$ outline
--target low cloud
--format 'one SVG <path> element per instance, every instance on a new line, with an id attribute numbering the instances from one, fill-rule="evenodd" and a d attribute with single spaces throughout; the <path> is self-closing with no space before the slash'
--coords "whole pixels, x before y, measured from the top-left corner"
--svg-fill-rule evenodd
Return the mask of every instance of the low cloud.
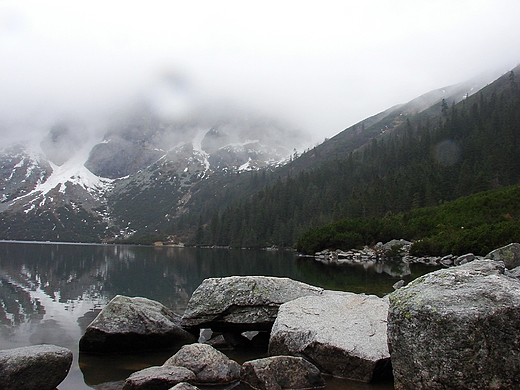
<path id="1" fill-rule="evenodd" d="M 102 133 L 108 121 L 139 102 L 146 100 L 160 117 L 181 121 L 194 115 L 216 115 L 237 109 L 274 117 L 311 133 L 315 142 L 334 135 L 354 123 L 398 103 L 403 103 L 429 90 L 464 81 L 484 72 L 510 69 L 520 62 L 517 45 L 520 40 L 520 3 L 514 0 L 409 1 L 397 0 L 392 2 L 372 0 L 353 5 L 328 2 L 313 4 L 268 1 L 255 4 L 239 1 L 172 3 L 151 1 L 138 5 L 117 1 L 110 2 L 54 1 L 43 2 L 18 0 L 1 2 L 0 7 L 0 127 L 3 142 L 22 137 L 45 136 L 53 125 L 68 118 L 88 123 L 89 133 Z"/>

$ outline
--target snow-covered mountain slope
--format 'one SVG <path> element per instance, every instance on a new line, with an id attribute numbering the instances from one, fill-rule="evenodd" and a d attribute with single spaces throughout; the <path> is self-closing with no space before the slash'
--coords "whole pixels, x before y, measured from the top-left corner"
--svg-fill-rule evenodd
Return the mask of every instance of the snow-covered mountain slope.
<path id="1" fill-rule="evenodd" d="M 91 135 L 76 125 L 61 124 L 52 127 L 49 132 L 39 143 L 19 144 L 4 149 L 0 154 L 0 239 L 82 241 L 107 241 L 149 231 L 153 233 L 184 213 L 194 185 L 216 174 L 226 174 L 265 167 L 283 161 L 291 152 L 285 148 L 286 131 L 274 122 L 256 118 L 222 119 L 215 123 L 204 121 L 194 121 L 187 123 L 170 123 L 162 121 L 145 110 L 109 126 L 102 139 L 93 140 Z"/>

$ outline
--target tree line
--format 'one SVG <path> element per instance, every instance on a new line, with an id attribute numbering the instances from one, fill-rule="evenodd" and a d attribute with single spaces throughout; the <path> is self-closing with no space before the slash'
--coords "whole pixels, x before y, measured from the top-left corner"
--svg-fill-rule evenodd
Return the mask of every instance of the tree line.
<path id="1" fill-rule="evenodd" d="M 338 156 L 316 168 L 277 178 L 275 172 L 256 172 L 240 179 L 241 187 L 229 188 L 226 202 L 208 202 L 172 226 L 173 232 L 191 225 L 192 244 L 240 247 L 293 247 L 308 230 L 341 220 L 382 218 L 425 207 L 437 206 L 471 194 L 518 184 L 520 180 L 520 96 L 514 72 L 476 94 L 448 107 L 444 101 L 438 104 L 438 115 L 411 116 L 392 132 L 373 139 L 363 147 L 344 156 Z M 252 195 L 239 197 L 238 193 L 246 189 Z M 397 231 L 393 238 L 400 237 Z"/>

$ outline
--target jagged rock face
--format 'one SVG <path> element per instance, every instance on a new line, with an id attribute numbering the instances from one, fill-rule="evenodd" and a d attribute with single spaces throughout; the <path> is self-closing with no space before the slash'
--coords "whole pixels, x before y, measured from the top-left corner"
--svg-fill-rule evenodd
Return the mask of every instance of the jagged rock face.
<path id="1" fill-rule="evenodd" d="M 309 296 L 300 298 L 281 305 L 271 333 L 269 344 L 269 354 L 301 356 L 312 362 L 325 373 L 339 377 L 366 382 L 387 377 L 390 372 L 390 355 L 388 351 L 386 335 L 386 320 L 388 308 L 387 300 L 375 296 L 333 291 L 326 291 L 320 296 Z"/>
<path id="2" fill-rule="evenodd" d="M 24 145 L 18 144 L 5 149 L 0 155 L 0 202 L 4 204 L 27 194 L 33 190 L 37 184 L 44 182 L 48 178 L 52 171 L 50 164 L 38 155 L 30 155 Z"/>
<path id="3" fill-rule="evenodd" d="M 85 165 L 90 171 L 99 176 L 114 179 L 134 174 L 140 170 L 145 168 L 154 162 L 165 153 L 157 150 L 151 150 L 119 137 L 115 137 L 104 143 L 98 144 L 94 146 Z"/>
<path id="4" fill-rule="evenodd" d="M 218 127 L 212 127 L 206 134 L 201 142 L 201 146 L 207 153 L 212 154 L 217 151 L 221 148 L 231 143 L 231 139 L 230 135 L 218 129 Z"/>
<path id="5" fill-rule="evenodd" d="M 503 263 L 487 260 L 475 260 L 464 265 L 434 272 L 419 278 L 391 294 L 388 318 L 388 338 L 396 389 L 511 389 L 520 387 L 520 289 L 520 282 L 516 279 L 505 275 Z"/>

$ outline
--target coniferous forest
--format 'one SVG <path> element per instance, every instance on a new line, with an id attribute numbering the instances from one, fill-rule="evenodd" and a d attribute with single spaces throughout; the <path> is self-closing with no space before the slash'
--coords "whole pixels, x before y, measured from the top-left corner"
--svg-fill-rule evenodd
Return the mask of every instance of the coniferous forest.
<path id="1" fill-rule="evenodd" d="M 238 187 L 253 195 L 241 199 L 229 189 L 219 195 L 228 202 L 207 202 L 203 208 L 179 221 L 173 230 L 181 230 L 191 217 L 192 225 L 193 244 L 239 247 L 294 247 L 304 233 L 309 240 L 308 230 L 346 219 L 361 219 L 387 218 L 421 208 L 438 206 L 462 197 L 488 190 L 496 190 L 520 183 L 520 95 L 515 73 L 511 72 L 474 95 L 467 97 L 457 104 L 450 104 L 443 100 L 436 108 L 436 112 L 411 116 L 390 133 L 385 133 L 373 138 L 363 146 L 342 156 L 338 155 L 314 169 L 281 175 L 278 171 L 250 173 L 246 178 L 242 177 Z M 345 239 L 345 244 L 372 244 L 384 238 L 370 233 L 361 240 Z M 393 230 L 393 239 L 406 236 L 404 229 L 402 234 Z M 344 231 L 345 237 L 357 235 L 354 231 Z M 447 248 L 432 248 L 439 252 L 446 252 Z M 312 149 L 307 154 L 316 153 Z"/>

